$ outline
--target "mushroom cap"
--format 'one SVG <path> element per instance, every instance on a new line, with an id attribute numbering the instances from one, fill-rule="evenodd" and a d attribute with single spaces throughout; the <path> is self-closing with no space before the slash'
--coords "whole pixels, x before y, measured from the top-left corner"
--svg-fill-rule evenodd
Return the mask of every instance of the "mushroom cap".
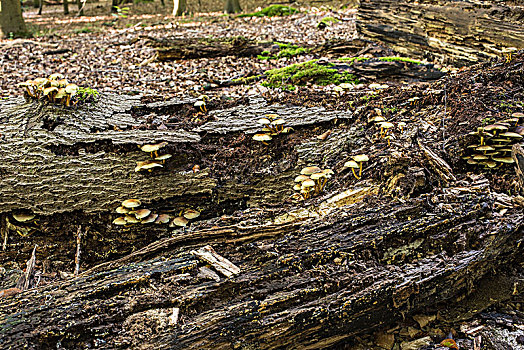
<path id="1" fill-rule="evenodd" d="M 122 202 L 122 206 L 126 208 L 135 208 L 140 206 L 141 204 L 140 200 L 136 199 L 129 199 Z"/>
<path id="2" fill-rule="evenodd" d="M 342 83 L 337 86 L 341 87 L 343 89 L 351 89 L 355 86 L 353 84 L 349 83 Z"/>
<path id="3" fill-rule="evenodd" d="M 271 124 L 274 125 L 281 125 L 285 124 L 285 120 L 281 118 L 271 121 Z"/>
<path id="4" fill-rule="evenodd" d="M 472 159 L 475 160 L 485 160 L 489 159 L 489 157 L 485 155 L 481 154 L 476 154 L 474 155 L 473 155 Z"/>
<path id="5" fill-rule="evenodd" d="M 153 152 L 157 151 L 161 148 L 165 147 L 168 143 L 166 142 L 160 142 L 162 143 L 154 144 L 146 144 L 138 147 L 143 151 L 146 152 Z"/>
<path id="6" fill-rule="evenodd" d="M 60 73 L 53 73 L 55 74 L 51 74 L 48 79 L 51 80 L 56 80 L 63 79 L 64 77 L 64 75 Z"/>
<path id="7" fill-rule="evenodd" d="M 67 86 L 66 84 L 65 91 L 69 94 L 70 94 L 74 95 L 77 91 L 79 87 L 75 84 L 68 84 Z"/>
<path id="8" fill-rule="evenodd" d="M 377 123 L 381 128 L 388 129 L 394 127 L 394 124 L 390 122 L 380 122 L 378 123 Z"/>
<path id="9" fill-rule="evenodd" d="M 333 91 L 341 92 L 344 91 L 344 88 L 343 88 L 339 86 L 335 86 L 334 88 L 333 86 Z"/>
<path id="10" fill-rule="evenodd" d="M 508 119 L 502 120 L 501 122 L 505 123 L 514 124 L 519 122 L 519 118 L 510 118 Z"/>
<path id="11" fill-rule="evenodd" d="M 146 219 L 141 220 L 141 224 L 153 223 L 157 219 L 159 215 L 154 213 L 151 213 L 150 215 L 145 218 Z"/>
<path id="12" fill-rule="evenodd" d="M 292 127 L 284 127 L 281 132 L 282 133 L 286 134 L 289 133 L 294 130 Z"/>
<path id="13" fill-rule="evenodd" d="M 322 171 L 319 167 L 313 166 L 309 166 L 311 167 L 306 167 L 301 170 L 301 174 L 304 175 L 310 175 L 316 173 L 318 173 Z"/>
<path id="14" fill-rule="evenodd" d="M 397 123 L 399 127 L 403 127 L 407 125 L 406 124 L 405 122 L 399 122 Z"/>
<path id="15" fill-rule="evenodd" d="M 195 219 L 196 218 L 200 216 L 200 212 L 196 210 L 192 209 L 185 209 L 183 213 L 183 217 L 189 220 Z"/>
<path id="16" fill-rule="evenodd" d="M 491 131 L 496 130 L 501 131 L 505 131 L 509 128 L 503 125 L 497 124 L 492 124 L 484 127 L 484 130 L 487 131 Z"/>
<path id="17" fill-rule="evenodd" d="M 523 136 L 517 133 L 513 132 L 506 132 L 499 135 L 502 137 L 513 138 L 518 139 L 522 139 L 523 137 Z"/>
<path id="18" fill-rule="evenodd" d="M 344 165 L 346 167 L 359 169 L 360 168 L 357 162 L 356 162 L 352 160 L 345 162 Z"/>
<path id="19" fill-rule="evenodd" d="M 197 101 L 194 104 L 195 107 L 205 106 L 205 104 L 206 106 L 205 101 L 201 100 Z"/>
<path id="20" fill-rule="evenodd" d="M 28 80 L 24 82 L 18 84 L 18 86 L 31 86 L 35 85 L 35 82 L 31 80 Z"/>
<path id="21" fill-rule="evenodd" d="M 50 81 L 46 78 L 36 78 L 35 80 L 34 78 L 34 83 L 38 85 L 44 85 L 48 83 Z"/>
<path id="22" fill-rule="evenodd" d="M 151 210 L 147 209 L 143 208 L 145 209 L 140 209 L 133 212 L 132 212 L 135 216 L 137 219 L 141 220 L 147 217 L 151 214 Z"/>
<path id="23" fill-rule="evenodd" d="M 12 215 L 15 220 L 19 222 L 25 222 L 33 220 L 35 217 L 35 215 L 34 214 L 16 213 L 12 214 Z"/>
<path id="24" fill-rule="evenodd" d="M 322 173 L 326 174 L 329 177 L 331 177 L 329 176 L 334 174 L 334 173 L 332 169 L 326 169 L 322 170 Z"/>
<path id="25" fill-rule="evenodd" d="M 127 223 L 127 222 L 124 217 L 121 217 L 114 219 L 112 223 L 115 225 L 126 225 Z"/>
<path id="26" fill-rule="evenodd" d="M 515 112 L 514 114 L 513 112 L 511 116 L 514 118 L 524 118 L 524 113 L 519 112 Z"/>
<path id="27" fill-rule="evenodd" d="M 475 148 L 475 150 L 480 151 L 492 151 L 496 149 L 488 145 L 483 145 L 485 146 L 480 146 Z"/>
<path id="28" fill-rule="evenodd" d="M 261 133 L 258 133 L 253 136 L 253 140 L 258 141 L 268 141 L 272 140 L 272 137 L 270 135 Z"/>
<path id="29" fill-rule="evenodd" d="M 135 223 L 139 223 L 140 221 L 133 215 L 131 215 L 127 214 L 129 215 L 125 215 L 124 219 L 126 222 L 127 223 L 133 224 Z"/>
<path id="30" fill-rule="evenodd" d="M 468 159 L 467 162 L 467 164 L 472 164 L 470 165 L 478 164 L 478 162 L 472 159 Z"/>
<path id="31" fill-rule="evenodd" d="M 362 162 L 366 162 L 369 161 L 369 157 L 368 156 L 364 154 L 360 154 L 352 157 L 354 161 L 356 161 L 358 163 Z"/>
<path id="32" fill-rule="evenodd" d="M 500 142 L 507 143 L 511 142 L 511 141 L 507 139 L 503 139 L 498 138 L 494 139 L 491 139 L 491 141 L 496 142 Z"/>
<path id="33" fill-rule="evenodd" d="M 271 120 L 278 118 L 279 118 L 279 115 L 275 114 L 266 114 L 265 117 Z"/>
<path id="34" fill-rule="evenodd" d="M 511 164 L 509 163 L 514 163 L 514 161 L 512 157 L 493 157 L 492 159 L 497 162 L 506 163 Z"/>
<path id="35" fill-rule="evenodd" d="M 189 222 L 189 220 L 184 217 L 180 216 L 174 218 L 172 224 L 178 226 L 182 227 L 186 227 Z"/>
<path id="36" fill-rule="evenodd" d="M 122 206 L 118 206 L 120 207 L 117 207 L 115 211 L 120 214 L 125 214 L 129 213 L 130 210 Z"/>
<path id="37" fill-rule="evenodd" d="M 489 168 L 493 168 L 497 166 L 497 163 L 494 161 L 489 160 L 487 161 L 478 163 L 484 165 Z"/>
<path id="38" fill-rule="evenodd" d="M 166 154 L 162 155 L 158 157 L 155 158 L 155 160 L 161 161 L 166 160 L 172 157 L 172 155 L 170 154 Z"/>
<path id="39" fill-rule="evenodd" d="M 509 128 L 510 126 L 511 128 L 511 124 L 509 123 L 504 122 L 500 121 L 501 122 L 497 122 L 494 124 L 505 126 Z"/>
<path id="40" fill-rule="evenodd" d="M 169 222 L 170 220 L 170 216 L 167 214 L 160 214 L 157 218 L 156 217 L 155 224 L 165 224 Z"/>
<path id="41" fill-rule="evenodd" d="M 302 187 L 305 188 L 314 187 L 316 185 L 315 181 L 314 181 L 310 179 L 303 181 L 302 183 Z"/>
<path id="42" fill-rule="evenodd" d="M 43 93 L 45 95 L 47 95 L 54 91 L 58 91 L 58 88 L 53 86 L 46 88 L 44 88 Z"/>
<path id="43" fill-rule="evenodd" d="M 377 116 L 373 117 L 369 119 L 368 118 L 368 122 L 376 122 L 376 123 L 380 122 L 384 122 L 385 120 L 385 118 L 381 116 Z"/>
<path id="44" fill-rule="evenodd" d="M 261 118 L 256 121 L 260 124 L 266 125 L 271 123 L 271 121 L 267 118 Z"/>
<path id="45" fill-rule="evenodd" d="M 302 188 L 303 187 L 299 184 L 295 184 L 293 188 L 295 191 L 300 191 Z"/>
<path id="46" fill-rule="evenodd" d="M 315 173 L 310 176 L 311 179 L 313 180 L 317 180 L 321 178 L 326 177 L 326 176 L 327 175 L 322 172 L 318 173 Z"/>
<path id="47" fill-rule="evenodd" d="M 143 170 L 148 170 L 157 167 L 163 167 L 163 165 L 159 163 L 150 161 L 139 161 L 138 160 L 137 165 L 135 168 L 135 172 L 137 172 Z"/>
<path id="48" fill-rule="evenodd" d="M 498 151 L 501 152 L 512 152 L 512 149 L 510 148 L 499 148 Z"/>
<path id="49" fill-rule="evenodd" d="M 298 175 L 294 180 L 294 182 L 302 182 L 309 179 L 309 176 L 301 174 L 302 175 Z"/>

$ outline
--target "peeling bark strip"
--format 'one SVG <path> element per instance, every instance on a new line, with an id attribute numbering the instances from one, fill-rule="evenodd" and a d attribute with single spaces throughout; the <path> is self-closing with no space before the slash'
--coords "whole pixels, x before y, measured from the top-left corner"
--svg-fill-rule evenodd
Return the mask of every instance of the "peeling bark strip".
<path id="1" fill-rule="evenodd" d="M 362 0 L 358 11 L 357 26 L 360 33 L 366 38 L 385 43 L 396 51 L 414 58 L 423 57 L 464 65 L 494 57 L 502 57 L 501 48 L 506 47 L 524 48 L 524 27 L 521 22 L 524 15 L 524 6 L 515 2 L 513 6 L 498 2 L 483 2 L 448 0 L 433 1 L 429 0 L 416 1 L 376 0 Z"/>
<path id="2" fill-rule="evenodd" d="M 523 192 L 524 194 L 524 150 L 522 146 L 518 144 L 513 145 L 512 153 L 512 157 L 515 163 L 515 169 L 521 192 Z"/>
<path id="3" fill-rule="evenodd" d="M 207 262 L 218 271 L 225 275 L 227 277 L 232 277 L 232 276 L 240 273 L 240 268 L 235 265 L 228 260 L 224 258 L 214 251 L 215 250 L 209 245 L 201 248 L 197 251 L 192 250 L 191 253 L 197 257 Z"/>

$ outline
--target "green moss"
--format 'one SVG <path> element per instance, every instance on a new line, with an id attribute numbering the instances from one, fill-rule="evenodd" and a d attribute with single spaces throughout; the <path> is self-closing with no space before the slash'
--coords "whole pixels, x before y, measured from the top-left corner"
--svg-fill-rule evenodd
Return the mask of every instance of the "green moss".
<path id="1" fill-rule="evenodd" d="M 316 60 L 306 62 L 292 65 L 278 69 L 269 70 L 265 72 L 267 79 L 263 84 L 264 86 L 271 87 L 282 87 L 288 85 L 303 85 L 309 82 L 320 85 L 337 84 L 351 82 L 356 82 L 357 80 L 353 75 L 347 72 L 340 73 L 335 69 L 329 67 L 331 66 L 318 65 Z"/>
<path id="2" fill-rule="evenodd" d="M 424 64 L 420 61 L 404 57 L 393 56 L 390 56 L 386 57 L 381 57 L 375 58 L 380 61 L 385 61 L 392 62 L 394 61 L 411 63 L 419 65 L 420 64 Z M 358 62 L 361 61 L 369 60 L 372 58 L 360 57 L 342 57 L 344 58 L 339 58 L 339 62 L 340 61 L 352 63 L 356 61 Z"/>
<path id="3" fill-rule="evenodd" d="M 279 47 L 280 51 L 275 55 L 271 55 L 270 51 L 264 51 L 259 55 L 257 57 L 258 59 L 265 60 L 280 58 L 287 57 L 292 57 L 308 53 L 310 49 L 300 47 L 296 45 L 287 44 L 283 43 L 275 42 Z"/>
<path id="4" fill-rule="evenodd" d="M 242 14 L 237 17 L 261 17 L 268 16 L 266 17 L 281 16 L 285 16 L 297 13 L 300 11 L 290 6 L 278 5 L 271 5 L 259 11 L 252 13 Z"/>
<path id="5" fill-rule="evenodd" d="M 331 25 L 331 24 L 340 22 L 341 21 L 333 17 L 324 17 L 317 25 L 317 27 L 322 28 L 324 28 Z"/>

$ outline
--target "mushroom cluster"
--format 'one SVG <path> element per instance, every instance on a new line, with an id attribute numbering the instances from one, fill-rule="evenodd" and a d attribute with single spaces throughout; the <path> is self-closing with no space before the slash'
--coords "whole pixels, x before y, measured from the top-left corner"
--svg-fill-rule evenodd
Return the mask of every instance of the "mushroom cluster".
<path id="1" fill-rule="evenodd" d="M 129 199 L 122 202 L 120 207 L 116 208 L 116 212 L 119 214 L 123 214 L 126 216 L 119 217 L 114 220 L 112 224 L 119 225 L 125 225 L 127 226 L 138 223 L 143 224 L 155 223 L 156 224 L 167 224 L 170 220 L 170 216 L 167 214 L 159 214 L 153 213 L 150 209 L 144 208 L 140 208 L 141 204 L 140 200 L 136 199 Z"/>
<path id="2" fill-rule="evenodd" d="M 297 176 L 294 181 L 296 183 L 293 188 L 297 192 L 298 198 L 305 200 L 310 198 L 321 193 L 324 189 L 329 179 L 335 173 L 330 169 L 325 169 L 323 170 L 316 166 L 310 166 L 302 169 L 300 175 Z"/>
<path id="3" fill-rule="evenodd" d="M 265 117 L 258 120 L 258 123 L 264 126 L 261 133 L 256 133 L 253 137 L 254 141 L 259 141 L 266 145 L 268 145 L 267 141 L 271 141 L 273 137 L 278 135 L 282 133 L 290 133 L 294 129 L 285 126 L 285 119 L 281 118 L 276 114 L 266 114 Z"/>
<path id="4" fill-rule="evenodd" d="M 477 136 L 479 141 L 468 146 L 469 154 L 462 157 L 469 164 L 483 166 L 487 169 L 490 169 L 502 166 L 504 164 L 510 164 L 515 162 L 511 157 L 512 145 L 523 139 L 524 135 L 524 113 L 517 112 L 512 114 L 510 118 L 482 127 L 477 128 L 477 131 L 468 133 L 470 135 Z"/>
<path id="5" fill-rule="evenodd" d="M 200 211 L 189 208 L 186 209 L 181 211 L 179 215 L 179 216 L 174 218 L 170 225 L 170 227 L 176 227 L 174 226 L 182 227 L 186 227 L 190 222 L 190 220 L 194 220 L 200 216 Z"/>
<path id="6" fill-rule="evenodd" d="M 389 147 L 392 139 L 393 141 L 395 138 L 393 132 L 395 125 L 394 123 L 386 121 L 385 117 L 380 116 L 376 116 L 368 120 L 374 123 L 376 127 L 380 129 L 380 132 L 378 138 L 387 140 Z M 396 126 L 399 128 L 401 133 L 402 133 L 405 126 L 406 126 L 406 122 L 398 122 Z"/>
<path id="7" fill-rule="evenodd" d="M 143 170 L 147 170 L 151 172 L 153 168 L 159 167 L 163 167 L 163 166 L 164 162 L 173 156 L 171 154 L 167 154 L 159 155 L 158 152 L 161 148 L 165 147 L 168 143 L 166 142 L 162 142 L 157 144 L 146 144 L 137 146 L 143 151 L 149 153 L 152 160 L 140 161 L 137 162 L 137 166 L 135 168 L 135 173 Z"/>
<path id="8" fill-rule="evenodd" d="M 40 99 L 46 99 L 51 102 L 61 104 L 68 107 L 86 99 L 86 97 L 92 96 L 94 98 L 99 94 L 96 90 L 89 88 L 82 88 L 75 84 L 69 83 L 62 74 L 51 74 L 48 78 L 37 78 L 33 80 L 28 80 L 18 85 L 25 88 L 25 94 L 31 98 Z"/>
<path id="9" fill-rule="evenodd" d="M 363 163 L 367 162 L 369 161 L 369 157 L 367 155 L 363 154 L 359 154 L 359 155 L 352 156 L 353 159 L 346 162 L 345 161 L 344 167 L 349 168 L 351 168 L 353 174 L 357 180 L 361 180 L 360 179 L 362 175 L 362 171 Z M 355 171 L 355 169 L 359 169 L 359 174 L 357 175 Z"/>

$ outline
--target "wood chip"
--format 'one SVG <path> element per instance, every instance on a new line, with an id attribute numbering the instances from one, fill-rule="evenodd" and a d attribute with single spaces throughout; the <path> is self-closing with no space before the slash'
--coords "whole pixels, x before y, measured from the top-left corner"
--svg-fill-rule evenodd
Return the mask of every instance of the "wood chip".
<path id="1" fill-rule="evenodd" d="M 196 251 L 192 249 L 191 254 L 192 254 L 208 263 L 218 271 L 227 277 L 230 277 L 236 274 L 240 274 L 240 268 L 235 265 L 227 259 L 221 256 L 213 250 L 215 249 L 208 245 L 203 247 Z"/>

